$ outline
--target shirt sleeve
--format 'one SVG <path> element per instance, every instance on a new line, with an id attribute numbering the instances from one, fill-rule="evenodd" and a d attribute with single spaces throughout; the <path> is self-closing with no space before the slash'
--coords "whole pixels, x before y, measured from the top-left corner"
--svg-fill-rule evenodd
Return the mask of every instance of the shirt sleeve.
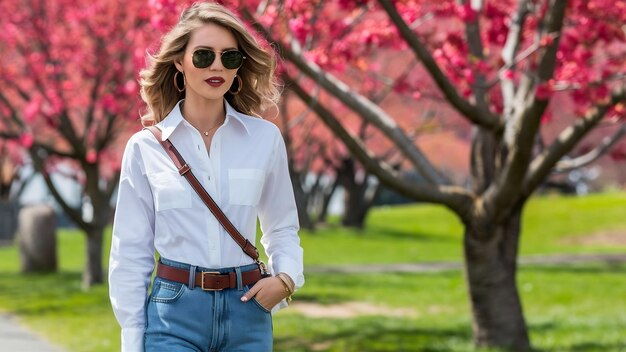
<path id="1" fill-rule="evenodd" d="M 109 289 L 110 299 L 114 313 L 122 329 L 122 352 L 144 351 L 145 311 L 148 287 L 154 266 L 154 209 L 152 193 L 144 171 L 139 145 L 131 137 L 123 156 L 117 202 L 113 226 L 112 239 L 109 266 Z"/>
<path id="2" fill-rule="evenodd" d="M 262 232 L 261 242 L 268 256 L 268 263 L 270 271 L 274 274 L 282 272 L 290 276 L 298 289 L 304 285 L 303 264 L 303 252 L 298 235 L 299 226 L 297 210 L 291 181 L 288 168 L 286 147 L 279 131 L 276 127 L 276 135 L 274 143 L 273 160 L 269 163 L 270 167 L 266 174 L 266 179 L 259 204 L 259 219 Z M 280 303 L 278 309 L 287 305 L 284 301 Z"/>

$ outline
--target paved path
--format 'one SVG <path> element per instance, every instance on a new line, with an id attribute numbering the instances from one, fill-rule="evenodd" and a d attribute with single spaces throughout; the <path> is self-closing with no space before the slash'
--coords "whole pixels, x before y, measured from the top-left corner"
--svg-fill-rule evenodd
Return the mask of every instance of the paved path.
<path id="1" fill-rule="evenodd" d="M 54 347 L 20 325 L 15 318 L 5 314 L 0 314 L 0 351 L 13 352 L 62 352 L 62 350 Z"/>
<path id="2" fill-rule="evenodd" d="M 459 270 L 463 268 L 463 263 L 459 262 L 424 262 L 420 263 L 378 264 L 339 265 L 333 266 L 307 266 L 304 273 L 345 273 L 343 274 L 398 272 L 418 273 L 439 272 L 453 270 Z M 544 266 L 548 265 L 571 266 L 593 263 L 616 264 L 626 263 L 626 254 L 582 254 L 578 255 L 574 254 L 557 254 L 543 256 L 539 255 L 533 256 L 525 256 L 520 258 L 519 262 L 521 266 Z"/>

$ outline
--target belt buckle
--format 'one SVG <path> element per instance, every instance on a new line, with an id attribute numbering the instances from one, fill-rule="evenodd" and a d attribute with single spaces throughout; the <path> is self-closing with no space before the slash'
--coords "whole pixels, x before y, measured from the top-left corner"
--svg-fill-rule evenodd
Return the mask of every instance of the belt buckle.
<path id="1" fill-rule="evenodd" d="M 263 261 L 259 260 L 256 261 L 259 266 L 259 268 L 262 278 L 263 278 L 271 276 L 271 275 L 268 270 L 266 265 Z"/>
<path id="2" fill-rule="evenodd" d="M 201 286 L 202 290 L 207 291 L 219 291 L 224 290 L 221 288 L 212 289 L 210 288 L 205 288 L 205 274 L 214 275 L 220 275 L 221 273 L 217 271 L 205 271 L 201 272 Z"/>

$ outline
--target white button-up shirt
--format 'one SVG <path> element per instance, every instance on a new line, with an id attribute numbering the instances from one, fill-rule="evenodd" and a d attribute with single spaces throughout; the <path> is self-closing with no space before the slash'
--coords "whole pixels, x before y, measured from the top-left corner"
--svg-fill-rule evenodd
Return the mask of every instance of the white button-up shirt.
<path id="1" fill-rule="evenodd" d="M 236 267 L 253 263 L 252 259 L 243 252 L 193 190 L 187 180 L 181 176 L 161 145 L 149 131 L 143 129 L 129 139 L 123 156 L 116 211 L 114 220 L 109 268 L 110 298 L 115 315 L 122 328 L 122 351 L 143 351 L 143 336 L 145 328 L 145 305 L 149 283 L 154 267 L 155 250 L 164 258 L 208 268 Z M 286 150 L 279 128 L 267 121 L 239 113 L 225 101 L 226 119 L 213 136 L 209 154 L 200 133 L 182 117 L 179 103 L 157 126 L 161 129 L 163 139 L 169 139 L 178 150 L 198 179 L 234 225 L 251 243 L 255 243 L 258 216 L 262 232 L 261 242 L 268 256 L 268 267 L 272 273 L 284 272 L 292 278 L 298 288 L 304 284 L 303 269 L 303 252 L 297 234 L 299 227 L 293 192 L 288 170 Z M 286 306 L 282 301 L 275 309 Z"/>

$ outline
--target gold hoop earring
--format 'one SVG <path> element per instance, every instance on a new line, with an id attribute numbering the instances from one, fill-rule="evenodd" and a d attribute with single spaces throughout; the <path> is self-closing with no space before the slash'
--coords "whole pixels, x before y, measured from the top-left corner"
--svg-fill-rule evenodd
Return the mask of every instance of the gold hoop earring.
<path id="1" fill-rule="evenodd" d="M 182 92 L 185 90 L 186 86 L 186 82 L 184 74 L 180 71 L 176 71 L 175 75 L 174 76 L 174 85 L 176 89 L 178 92 Z M 178 81 L 178 74 L 182 74 L 183 78 L 183 89 L 179 88 Z"/>
<path id="2" fill-rule="evenodd" d="M 233 95 L 238 95 L 242 89 L 243 87 L 243 82 L 240 76 L 236 75 L 235 76 L 236 79 L 237 77 L 238 83 L 236 91 L 231 91 L 232 87 L 232 85 L 228 92 Z"/>

